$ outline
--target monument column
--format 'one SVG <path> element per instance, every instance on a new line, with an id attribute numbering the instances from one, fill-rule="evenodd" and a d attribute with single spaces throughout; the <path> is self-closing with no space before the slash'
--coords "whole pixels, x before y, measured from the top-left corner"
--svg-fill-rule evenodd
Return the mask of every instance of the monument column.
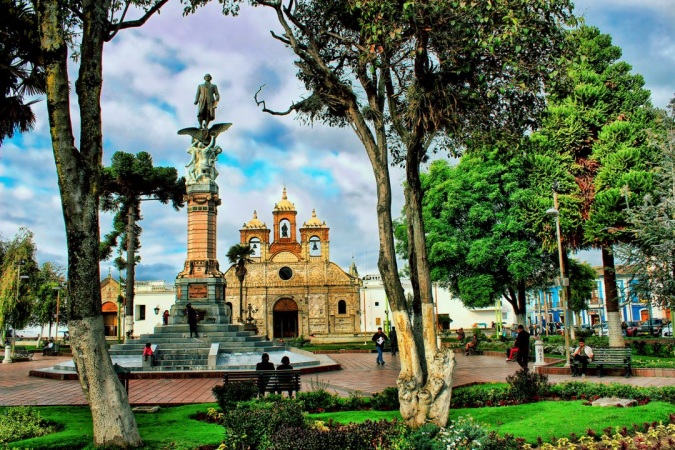
<path id="1" fill-rule="evenodd" d="M 230 308 L 224 303 L 226 283 L 224 276 L 220 269 L 216 254 L 217 234 L 217 208 L 221 203 L 218 186 L 215 180 L 219 176 L 214 164 L 222 150 L 216 143 L 217 136 L 231 127 L 230 123 L 213 124 L 209 129 L 209 122 L 215 118 L 215 106 L 219 98 L 216 85 L 210 83 L 211 77 L 207 73 L 204 84 L 198 86 L 197 97 L 199 127 L 186 128 L 179 131 L 178 135 L 189 135 L 193 139 L 187 151 L 191 156 L 191 160 L 186 166 L 187 170 L 185 199 L 187 204 L 188 225 L 187 230 L 187 256 L 183 269 L 176 277 L 176 300 L 171 309 L 170 320 L 172 324 L 187 323 L 186 304 L 190 302 L 199 315 L 202 323 L 230 324 L 231 320 Z"/>

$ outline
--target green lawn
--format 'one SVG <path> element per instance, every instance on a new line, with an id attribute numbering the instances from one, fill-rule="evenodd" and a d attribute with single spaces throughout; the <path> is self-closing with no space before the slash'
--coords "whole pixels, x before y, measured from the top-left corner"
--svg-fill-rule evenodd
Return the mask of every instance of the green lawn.
<path id="1" fill-rule="evenodd" d="M 206 412 L 209 407 L 217 407 L 217 404 L 195 404 L 161 409 L 158 413 L 149 414 L 145 413 L 136 413 L 136 419 L 140 433 L 145 445 L 144 449 L 169 449 L 183 450 L 194 449 L 202 445 L 219 445 L 222 441 L 224 433 L 221 425 L 207 423 L 188 418 L 198 412 Z M 45 419 L 63 426 L 61 431 L 42 437 L 9 443 L 8 448 L 57 449 L 85 449 L 94 448 L 91 444 L 93 438 L 91 416 L 89 407 L 35 407 Z"/>
<path id="2" fill-rule="evenodd" d="M 583 436 L 589 428 L 601 434 L 606 427 L 631 427 L 636 423 L 668 421 L 669 414 L 673 411 L 673 405 L 661 402 L 651 402 L 643 406 L 624 408 L 611 407 L 607 408 L 584 406 L 582 401 L 556 402 L 546 401 L 516 406 L 454 409 L 450 411 L 450 420 L 469 415 L 492 430 L 524 438 L 527 442 L 536 443 L 538 436 L 548 442 L 553 437 L 567 437 L 572 433 Z M 144 449 L 194 449 L 202 445 L 218 445 L 224 436 L 222 426 L 189 419 L 194 413 L 205 411 L 216 404 L 197 404 L 160 409 L 159 413 L 149 414 L 137 413 L 136 418 L 144 444 Z M 43 437 L 14 442 L 7 446 L 10 448 L 55 449 L 91 449 L 92 433 L 91 415 L 87 407 L 35 407 L 46 419 L 63 427 L 60 431 Z M 307 415 L 311 419 L 324 421 L 333 420 L 340 423 L 361 422 L 368 420 L 385 420 L 402 419 L 398 411 L 350 411 Z"/>

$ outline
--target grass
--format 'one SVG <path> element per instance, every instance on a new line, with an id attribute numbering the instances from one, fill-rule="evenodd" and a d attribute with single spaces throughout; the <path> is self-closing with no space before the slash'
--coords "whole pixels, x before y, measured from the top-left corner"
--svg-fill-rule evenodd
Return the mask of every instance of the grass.
<path id="1" fill-rule="evenodd" d="M 464 408 L 451 410 L 449 419 L 453 420 L 461 416 L 470 415 L 480 423 L 486 423 L 490 429 L 502 435 L 507 433 L 524 439 L 530 443 L 536 443 L 538 436 L 545 441 L 550 441 L 552 437 L 567 437 L 571 434 L 584 435 L 589 428 L 602 435 L 604 428 L 627 427 L 632 430 L 632 425 L 662 421 L 667 423 L 669 415 L 673 410 L 673 405 L 663 402 L 651 402 L 645 405 L 627 408 L 583 406 L 584 401 L 574 401 L 560 402 L 546 401 L 515 406 L 483 408 Z"/>
<path id="2" fill-rule="evenodd" d="M 183 450 L 194 449 L 202 445 L 219 445 L 222 441 L 224 433 L 222 426 L 188 418 L 198 412 L 206 412 L 207 408 L 218 406 L 214 404 L 197 404 L 164 408 L 155 414 L 135 413 L 138 428 L 144 443 L 143 449 L 169 449 Z M 59 432 L 42 437 L 13 442 L 7 446 L 10 448 L 55 449 L 92 449 L 93 431 L 90 411 L 88 407 L 74 407 L 35 407 L 42 415 L 46 419 L 63 427 Z"/>
<path id="3" fill-rule="evenodd" d="M 453 409 L 449 412 L 451 420 L 468 415 L 500 434 L 508 433 L 534 444 L 539 437 L 548 442 L 553 437 L 568 437 L 572 433 L 583 436 L 589 428 L 602 435 L 604 428 L 629 427 L 646 422 L 666 422 L 673 409 L 672 404 L 661 402 L 651 402 L 646 405 L 628 408 L 607 408 L 584 406 L 582 401 L 553 402 L 546 401 L 515 406 Z M 223 440 L 223 426 L 190 419 L 194 415 L 217 405 L 209 403 L 162 408 L 158 413 L 150 414 L 136 413 L 136 419 L 144 444 L 143 449 L 193 449 L 206 445 L 218 446 Z M 91 416 L 88 407 L 34 407 L 46 419 L 63 427 L 60 431 L 43 437 L 18 441 L 8 444 L 9 448 L 53 449 L 93 449 Z M 309 419 L 325 421 L 333 420 L 340 423 L 359 423 L 368 420 L 386 420 L 401 419 L 400 411 L 348 411 L 328 413 L 308 414 Z"/>

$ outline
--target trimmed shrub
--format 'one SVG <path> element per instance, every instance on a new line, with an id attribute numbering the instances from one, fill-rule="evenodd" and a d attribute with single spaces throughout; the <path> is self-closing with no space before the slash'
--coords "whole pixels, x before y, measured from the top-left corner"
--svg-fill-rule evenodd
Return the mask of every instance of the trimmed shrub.
<path id="1" fill-rule="evenodd" d="M 455 408 L 468 407 L 499 406 L 498 405 L 510 404 L 509 387 L 502 385 L 476 385 L 472 386 L 456 388 L 452 391 L 451 407 Z"/>
<path id="2" fill-rule="evenodd" d="M 510 398 L 518 402 L 530 402 L 537 401 L 543 396 L 548 395 L 549 390 L 548 377 L 545 375 L 527 371 L 528 370 L 519 370 L 513 375 L 507 376 L 506 380 L 509 385 L 509 394 Z"/>
<path id="3" fill-rule="evenodd" d="M 300 403 L 290 399 L 282 399 L 275 402 L 261 401 L 240 402 L 236 407 L 225 412 L 223 419 L 223 424 L 225 428 L 225 438 L 223 442 L 227 448 L 244 449 L 268 448 L 270 439 L 282 429 L 287 427 L 301 429 L 306 427 L 304 415 Z"/>
<path id="4" fill-rule="evenodd" d="M 5 408 L 0 414 L 0 443 L 6 443 L 45 435 L 56 431 L 54 427 L 49 425 L 47 421 L 41 417 L 40 413 L 30 407 L 24 406 Z"/>
<path id="5" fill-rule="evenodd" d="M 400 409 L 400 406 L 397 388 L 393 387 L 386 387 L 383 391 L 374 394 L 371 398 L 371 405 L 372 409 L 382 411 L 387 411 Z"/>
<path id="6" fill-rule="evenodd" d="M 324 389 L 315 390 L 306 392 L 300 392 L 297 394 L 297 398 L 302 404 L 305 411 L 312 413 L 321 412 L 334 409 L 338 403 L 338 397 L 329 393 L 329 392 Z"/>
<path id="7" fill-rule="evenodd" d="M 238 402 L 244 401 L 248 401 L 256 397 L 258 393 L 258 389 L 256 385 L 253 381 L 244 381 L 242 382 L 235 382 L 214 386 L 212 391 L 217 402 L 222 411 L 234 408 Z"/>
<path id="8" fill-rule="evenodd" d="M 395 421 L 391 422 L 383 420 L 378 422 L 368 421 L 359 424 L 337 425 L 330 423 L 328 427 L 318 428 L 300 428 L 286 427 L 282 428 L 276 433 L 270 436 L 268 450 L 341 450 L 345 449 L 356 450 L 370 450 L 376 448 L 393 448 L 391 442 L 397 438 L 401 432 L 399 424 Z"/>

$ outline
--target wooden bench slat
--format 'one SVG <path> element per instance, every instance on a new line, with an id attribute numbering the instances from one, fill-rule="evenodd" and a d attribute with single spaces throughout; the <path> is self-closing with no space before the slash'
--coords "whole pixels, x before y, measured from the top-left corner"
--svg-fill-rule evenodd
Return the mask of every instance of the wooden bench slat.
<path id="1" fill-rule="evenodd" d="M 593 360 L 588 362 L 588 366 L 595 365 L 599 368 L 599 376 L 604 376 L 604 366 L 624 366 L 625 370 L 625 376 L 628 377 L 632 376 L 631 369 L 631 360 L 632 352 L 631 348 L 607 347 L 598 347 L 592 348 L 593 352 Z M 573 359 L 570 362 L 574 370 L 580 365 L 578 361 Z"/>
<path id="2" fill-rule="evenodd" d="M 265 392 L 275 392 L 284 391 L 299 392 L 301 388 L 300 370 L 295 369 L 291 370 L 279 370 L 251 371 L 242 370 L 236 371 L 229 371 L 223 372 L 223 383 L 250 381 L 254 382 L 260 389 L 262 384 Z"/>

